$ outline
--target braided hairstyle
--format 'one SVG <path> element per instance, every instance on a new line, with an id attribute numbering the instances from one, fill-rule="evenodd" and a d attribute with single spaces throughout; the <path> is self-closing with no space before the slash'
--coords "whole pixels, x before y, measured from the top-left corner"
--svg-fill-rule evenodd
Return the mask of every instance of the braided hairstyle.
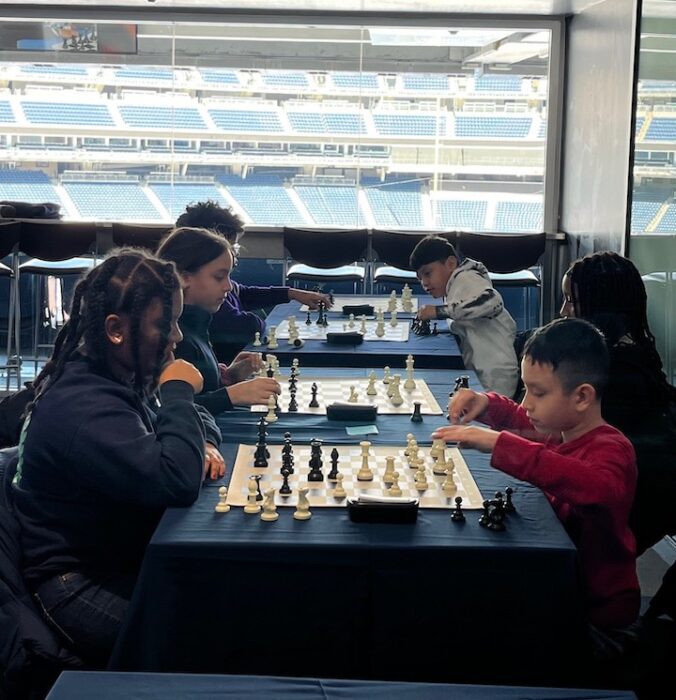
<path id="1" fill-rule="evenodd" d="M 576 260 L 567 271 L 566 276 L 570 279 L 571 297 L 576 316 L 592 323 L 602 331 L 610 347 L 614 346 L 624 335 L 653 355 L 661 367 L 661 362 L 655 346 L 655 339 L 649 328 L 647 317 L 647 294 L 639 272 L 630 260 L 616 253 L 610 252 L 597 252 Z"/>
<path id="2" fill-rule="evenodd" d="M 180 289 L 180 281 L 173 263 L 162 261 L 142 249 L 121 248 L 111 252 L 107 258 L 84 277 L 75 288 L 70 317 L 57 336 L 52 356 L 34 382 L 35 398 L 27 408 L 27 414 L 48 388 L 56 382 L 63 372 L 65 365 L 78 347 L 82 347 L 91 361 L 100 367 L 105 367 L 107 343 L 105 332 L 105 320 L 108 315 L 124 313 L 130 315 L 132 354 L 134 365 L 133 387 L 143 398 L 156 386 L 161 368 L 161 361 L 168 345 L 171 329 L 173 294 Z M 140 326 L 145 312 L 154 299 L 162 300 L 163 310 L 160 342 L 151 382 L 146 381 L 140 359 Z"/>

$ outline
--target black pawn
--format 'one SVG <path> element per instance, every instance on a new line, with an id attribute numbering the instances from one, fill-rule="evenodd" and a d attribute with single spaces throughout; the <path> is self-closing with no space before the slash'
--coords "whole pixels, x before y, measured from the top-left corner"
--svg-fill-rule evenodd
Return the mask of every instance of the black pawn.
<path id="1" fill-rule="evenodd" d="M 309 408 L 315 408 L 319 407 L 319 403 L 317 399 L 318 388 L 317 384 L 313 382 L 311 389 L 312 394 L 311 396 L 311 400 L 309 404 Z"/>
<path id="2" fill-rule="evenodd" d="M 296 399 L 296 392 L 294 388 L 290 393 L 291 393 L 291 398 L 288 407 L 288 412 L 298 412 L 298 405 Z"/>
<path id="3" fill-rule="evenodd" d="M 271 365 L 269 365 L 266 372 L 268 378 L 274 378 L 274 371 Z"/>
<path id="4" fill-rule="evenodd" d="M 506 529 L 504 523 L 505 516 L 504 503 L 501 497 L 491 501 L 491 505 L 489 507 L 489 521 L 487 525 L 488 529 L 495 531 L 503 531 Z"/>
<path id="5" fill-rule="evenodd" d="M 513 490 L 510 486 L 505 489 L 506 499 L 504 504 L 504 508 L 507 513 L 515 513 L 516 509 L 512 501 Z"/>
<path id="6" fill-rule="evenodd" d="M 260 475 L 255 475 L 250 477 L 256 481 L 257 490 L 256 501 L 261 501 L 264 499 L 262 494 L 261 489 L 260 483 L 261 477 Z"/>
<path id="7" fill-rule="evenodd" d="M 280 495 L 289 495 L 293 492 L 290 487 L 288 479 L 289 477 L 289 469 L 283 468 L 281 472 L 283 478 L 283 482 L 279 490 Z"/>
<path id="8" fill-rule="evenodd" d="M 308 308 L 305 324 L 307 325 L 311 325 L 312 323 L 310 310 Z"/>
<path id="9" fill-rule="evenodd" d="M 259 442 L 256 446 L 256 451 L 254 457 L 254 468 L 264 468 L 268 467 L 268 463 L 267 459 L 268 455 L 265 443 L 261 443 Z"/>
<path id="10" fill-rule="evenodd" d="M 331 461 L 331 469 L 329 473 L 327 478 L 332 481 L 336 481 L 338 473 L 338 466 L 339 454 L 337 449 L 333 448 L 330 455 Z"/>
<path id="11" fill-rule="evenodd" d="M 457 496 L 455 499 L 455 508 L 452 513 L 451 518 L 452 522 L 465 522 L 465 516 L 461 508 L 462 500 L 463 500 L 461 496 Z"/>
<path id="12" fill-rule="evenodd" d="M 437 322 L 434 322 L 432 331 L 432 335 L 436 336 L 438 335 L 438 331 Z"/>
<path id="13" fill-rule="evenodd" d="M 489 501 L 484 499 L 483 504 L 483 512 L 479 519 L 479 524 L 484 527 L 487 527 L 490 521 L 489 516 Z"/>
<path id="14" fill-rule="evenodd" d="M 423 418 L 421 412 L 421 402 L 414 402 L 414 410 L 410 420 L 415 423 L 423 423 Z"/>

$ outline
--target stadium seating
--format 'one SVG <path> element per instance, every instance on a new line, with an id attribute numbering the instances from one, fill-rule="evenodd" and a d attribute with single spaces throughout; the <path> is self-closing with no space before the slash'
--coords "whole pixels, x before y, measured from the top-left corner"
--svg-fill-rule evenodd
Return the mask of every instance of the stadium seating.
<path id="1" fill-rule="evenodd" d="M 635 129 L 635 135 L 638 136 L 644 123 L 645 119 L 644 117 L 638 117 L 636 118 Z"/>
<path id="2" fill-rule="evenodd" d="M 500 201 L 497 205 L 495 223 L 493 229 L 498 231 L 521 232 L 538 232 L 542 230 L 543 225 L 542 216 L 543 218 L 542 205 L 540 202 L 526 202 Z"/>
<path id="3" fill-rule="evenodd" d="M 296 88 L 308 88 L 309 84 L 308 77 L 306 73 L 299 71 L 275 71 L 271 70 L 262 72 L 264 84 L 269 87 Z"/>
<path id="4" fill-rule="evenodd" d="M 20 103 L 27 120 L 34 124 L 59 124 L 97 126 L 115 126 L 107 105 L 103 104 L 81 103 L 50 102 L 25 100 Z"/>
<path id="5" fill-rule="evenodd" d="M 41 171 L 0 169 L 0 200 L 20 201 L 32 203 L 51 202 L 60 203 L 59 197 L 48 176 Z"/>
<path id="6" fill-rule="evenodd" d="M 174 183 L 159 182 L 150 184 L 151 190 L 157 195 L 169 214 L 171 220 L 175 220 L 185 209 L 187 205 L 201 201 L 212 200 L 217 202 L 223 206 L 228 206 L 228 202 L 224 199 L 214 184 L 202 183 Z"/>
<path id="7" fill-rule="evenodd" d="M 460 138 L 468 137 L 473 138 L 495 139 L 510 138 L 525 138 L 529 133 L 532 122 L 532 117 L 515 117 L 481 116 L 461 114 L 457 114 L 455 121 L 456 136 Z"/>
<path id="8" fill-rule="evenodd" d="M 445 134 L 445 129 L 446 121 L 444 116 L 437 117 L 433 115 L 421 114 L 383 113 L 373 113 L 373 119 L 379 134 L 397 136 L 401 135 L 426 136 L 436 136 L 438 131 L 439 135 Z"/>
<path id="9" fill-rule="evenodd" d="M 410 73 L 403 74 L 403 85 L 405 90 L 413 90 L 439 92 L 447 93 L 449 89 L 448 77 L 446 75 L 438 74 Z"/>
<path id="10" fill-rule="evenodd" d="M 514 92 L 521 92 L 522 88 L 522 80 L 521 76 L 513 75 L 486 74 L 474 79 L 474 87 L 476 92 L 489 92 L 493 93 Z"/>
<path id="11" fill-rule="evenodd" d="M 0 123 L 12 123 L 16 121 L 13 111 L 9 102 L 3 99 L 0 103 Z"/>
<path id="12" fill-rule="evenodd" d="M 376 73 L 336 72 L 332 72 L 330 76 L 336 88 L 359 91 L 360 89 L 371 90 L 379 90 L 379 85 Z"/>
<path id="13" fill-rule="evenodd" d="M 288 116 L 292 129 L 298 133 L 319 134 L 366 134 L 364 122 L 360 114 L 353 112 L 323 112 L 289 111 Z"/>
<path id="14" fill-rule="evenodd" d="M 232 71 L 202 70 L 200 72 L 202 79 L 205 83 L 212 83 L 216 85 L 240 86 L 240 82 L 236 72 Z"/>
<path id="15" fill-rule="evenodd" d="M 485 230 L 484 222 L 486 214 L 487 204 L 487 200 L 436 199 L 436 217 L 435 226 L 446 229 L 471 230 Z"/>
<path id="16" fill-rule="evenodd" d="M 37 64 L 21 65 L 21 72 L 27 74 L 45 74 L 56 77 L 66 77 L 70 76 L 75 77 L 84 77 L 88 75 L 88 69 L 83 66 L 51 65 Z"/>
<path id="17" fill-rule="evenodd" d="M 653 140 L 668 141 L 676 141 L 676 118 L 653 117 L 652 121 L 644 138 L 647 141 Z"/>
<path id="18" fill-rule="evenodd" d="M 659 210 L 662 204 L 661 202 L 634 200 L 632 203 L 631 228 L 631 233 L 639 233 L 645 231 L 647 227 L 654 218 Z"/>
<path id="19" fill-rule="evenodd" d="M 419 187 L 417 183 L 412 184 L 386 184 L 381 187 L 365 187 L 365 192 L 373 214 L 375 225 L 382 228 L 420 229 L 426 226 L 421 205 L 421 199 Z"/>
<path id="20" fill-rule="evenodd" d="M 78 182 L 63 182 L 67 192 L 83 218 L 104 221 L 126 220 L 147 221 L 159 222 L 162 217 L 137 183 L 129 182 Z"/>
<path id="21" fill-rule="evenodd" d="M 251 132 L 255 131 L 266 132 L 283 132 L 283 128 L 277 113 L 270 110 L 238 110 L 223 108 L 212 108 L 208 110 L 211 117 L 218 128 L 225 131 L 230 131 Z"/>
<path id="22" fill-rule="evenodd" d="M 174 78 L 174 72 L 169 70 L 129 67 L 131 68 L 118 69 L 115 73 L 115 77 L 120 80 L 126 80 L 146 82 L 161 81 L 167 83 L 172 82 Z"/>
<path id="23" fill-rule="evenodd" d="M 290 225 L 306 225 L 306 221 L 296 207 L 285 187 L 281 178 L 275 175 L 253 175 L 244 179 L 233 176 L 222 176 L 220 180 L 249 216 L 252 222 L 258 225 L 269 225 L 273 226 Z"/>
<path id="24" fill-rule="evenodd" d="M 121 105 L 117 108 L 126 124 L 134 128 L 177 128 L 201 130 L 206 129 L 206 125 L 198 109 L 191 107 L 165 107 L 150 105 Z"/>
<path id="25" fill-rule="evenodd" d="M 676 203 L 671 203 L 657 225 L 654 230 L 655 233 L 676 233 Z"/>
<path id="26" fill-rule="evenodd" d="M 358 207 L 357 191 L 355 186 L 327 185 L 312 186 L 308 185 L 296 185 L 294 189 L 300 197 L 316 224 L 320 226 L 361 226 L 365 224 L 362 212 Z"/>

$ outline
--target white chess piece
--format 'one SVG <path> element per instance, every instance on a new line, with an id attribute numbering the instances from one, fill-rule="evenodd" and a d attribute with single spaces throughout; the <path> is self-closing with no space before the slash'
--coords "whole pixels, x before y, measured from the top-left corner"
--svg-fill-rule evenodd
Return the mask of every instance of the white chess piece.
<path id="1" fill-rule="evenodd" d="M 357 474 L 357 481 L 373 481 L 373 473 L 369 467 L 368 458 L 369 460 L 369 449 L 372 444 L 368 441 L 362 441 L 360 443 L 362 463 L 360 469 Z"/>
<path id="2" fill-rule="evenodd" d="M 219 500 L 215 508 L 215 512 L 220 513 L 226 513 L 230 511 L 230 505 L 228 505 L 226 501 L 227 497 L 227 489 L 225 486 L 221 486 L 218 491 L 219 495 Z"/>
<path id="3" fill-rule="evenodd" d="M 248 514 L 256 514 L 260 512 L 261 508 L 257 500 L 257 482 L 253 479 L 249 479 L 248 486 L 247 505 L 244 506 L 244 512 Z"/>
<path id="4" fill-rule="evenodd" d="M 360 333 L 364 335 L 368 334 L 367 333 L 366 317 L 362 315 L 361 320 Z"/>
<path id="5" fill-rule="evenodd" d="M 310 504 L 307 495 L 309 489 L 306 485 L 298 489 L 298 503 L 292 517 L 297 520 L 307 520 L 311 518 L 312 514 L 310 510 Z"/>
<path id="6" fill-rule="evenodd" d="M 398 323 L 397 314 L 397 313 L 396 309 L 391 311 L 390 325 L 392 328 L 396 328 Z"/>
<path id="7" fill-rule="evenodd" d="M 446 445 L 443 439 L 435 439 L 433 442 L 433 447 L 430 451 L 430 455 L 433 456 L 434 461 L 433 468 L 433 473 L 437 475 L 445 475 L 447 472 L 447 466 L 445 452 Z M 431 453 L 434 449 L 434 455 Z"/>
<path id="8" fill-rule="evenodd" d="M 388 311 L 391 312 L 395 311 L 397 307 L 397 300 L 396 291 L 393 290 L 390 295 L 388 302 Z"/>
<path id="9" fill-rule="evenodd" d="M 382 338 L 386 333 L 384 321 L 379 320 L 376 325 L 375 334 L 378 338 Z"/>
<path id="10" fill-rule="evenodd" d="M 358 401 L 358 395 L 355 386 L 350 386 L 350 394 L 348 398 L 348 402 L 353 403 L 357 403 Z"/>
<path id="11" fill-rule="evenodd" d="M 261 515 L 260 516 L 261 520 L 268 522 L 276 521 L 279 517 L 276 506 L 274 501 L 275 489 L 271 488 L 266 492 Z"/>
<path id="12" fill-rule="evenodd" d="M 377 390 L 375 385 L 376 379 L 376 375 L 374 371 L 371 371 L 369 375 L 369 381 L 366 392 L 367 396 L 373 396 L 377 395 Z"/>
<path id="13" fill-rule="evenodd" d="M 276 336 L 276 326 L 271 326 L 268 330 L 268 341 L 267 345 L 269 349 L 275 349 L 279 347 Z"/>
<path id="14" fill-rule="evenodd" d="M 256 331 L 255 334 L 253 345 L 254 346 L 258 347 L 262 345 L 260 332 Z"/>
<path id="15" fill-rule="evenodd" d="M 388 492 L 392 497 L 398 497 L 402 495 L 402 491 L 399 485 L 399 474 L 396 470 L 392 474 L 392 484 Z"/>
<path id="16" fill-rule="evenodd" d="M 267 404 L 268 412 L 265 417 L 265 421 L 269 423 L 277 422 L 278 418 L 275 412 L 276 405 L 275 398 L 272 393 L 269 397 Z"/>
<path id="17" fill-rule="evenodd" d="M 390 399 L 393 406 L 397 407 L 402 405 L 404 402 L 400 392 L 400 375 L 395 374 L 391 385 L 392 387 L 392 395 Z"/>
<path id="18" fill-rule="evenodd" d="M 457 491 L 457 486 L 454 480 L 453 475 L 453 468 L 448 468 L 446 473 L 446 477 L 441 486 L 442 490 L 445 495 L 449 497 L 454 495 Z"/>
<path id="19" fill-rule="evenodd" d="M 353 329 L 355 325 L 354 320 L 355 322 L 355 317 L 353 313 L 350 313 L 348 317 L 348 328 Z"/>
<path id="20" fill-rule="evenodd" d="M 407 356 L 406 362 L 407 378 L 404 384 L 404 389 L 408 391 L 413 391 L 416 387 L 416 383 L 413 377 L 414 367 L 414 359 L 412 353 Z"/>
<path id="21" fill-rule="evenodd" d="M 393 482 L 392 474 L 393 475 L 395 471 L 394 464 L 394 456 L 386 456 L 386 465 L 384 474 L 383 478 L 383 482 L 387 485 L 391 485 Z"/>
<path id="22" fill-rule="evenodd" d="M 336 477 L 336 485 L 332 493 L 334 498 L 339 499 L 345 498 L 346 492 L 343 486 L 343 473 L 338 473 Z"/>
<path id="23" fill-rule="evenodd" d="M 418 468 L 414 475 L 415 485 L 416 489 L 423 491 L 429 489 L 424 461 L 421 460 L 419 463 Z"/>
<path id="24" fill-rule="evenodd" d="M 295 370 L 296 377 L 299 377 L 301 373 L 300 374 L 299 366 L 299 362 L 298 358 L 294 358 L 292 362 L 292 366 Z"/>
<path id="25" fill-rule="evenodd" d="M 413 444 L 417 444 L 417 441 L 415 439 L 413 434 L 409 433 L 408 433 L 406 437 L 407 439 L 407 446 L 404 450 L 404 455 L 408 458 L 410 449 Z"/>
<path id="26" fill-rule="evenodd" d="M 383 308 L 382 307 L 377 310 L 376 317 L 377 322 L 382 322 L 384 325 L 385 319 L 385 313 Z"/>
<path id="27" fill-rule="evenodd" d="M 385 384 L 389 384 L 391 379 L 390 376 L 390 367 L 385 365 L 384 370 L 383 383 Z"/>

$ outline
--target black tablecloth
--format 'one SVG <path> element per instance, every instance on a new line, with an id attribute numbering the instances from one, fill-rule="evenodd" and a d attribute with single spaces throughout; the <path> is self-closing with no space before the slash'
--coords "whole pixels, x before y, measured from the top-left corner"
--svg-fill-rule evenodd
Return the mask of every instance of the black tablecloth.
<path id="1" fill-rule="evenodd" d="M 403 369 L 406 357 L 409 353 L 414 354 L 417 368 L 437 368 L 458 369 L 463 367 L 460 351 L 455 337 L 451 334 L 445 321 L 440 321 L 438 324 L 439 336 L 417 336 L 411 332 L 407 342 L 384 341 L 366 341 L 359 345 L 334 345 L 321 340 L 307 340 L 302 348 L 295 349 L 283 339 L 279 339 L 279 347 L 271 351 L 276 355 L 283 364 L 289 364 L 294 357 L 298 357 L 302 365 L 310 366 L 343 366 L 382 367 L 386 365 Z M 305 316 L 300 310 L 300 302 L 293 301 L 286 304 L 278 305 L 266 319 L 267 326 L 277 326 L 291 315 L 295 315 L 301 324 Z M 267 351 L 267 346 L 256 347 L 250 344 L 243 349 L 249 351 Z M 410 315 L 408 319 L 403 318 L 402 323 L 410 323 Z M 337 312 L 331 314 L 334 318 Z"/>
<path id="2" fill-rule="evenodd" d="M 635 700 L 635 694 L 626 691 L 582 690 L 568 689 L 397 683 L 299 678 L 161 674 L 140 674 L 65 672 L 58 679 L 47 700 L 72 700 L 76 698 L 96 698 L 100 700 L 156 700 L 197 698 L 204 700 L 268 699 L 273 700 L 392 700 L 534 700 Z"/>

